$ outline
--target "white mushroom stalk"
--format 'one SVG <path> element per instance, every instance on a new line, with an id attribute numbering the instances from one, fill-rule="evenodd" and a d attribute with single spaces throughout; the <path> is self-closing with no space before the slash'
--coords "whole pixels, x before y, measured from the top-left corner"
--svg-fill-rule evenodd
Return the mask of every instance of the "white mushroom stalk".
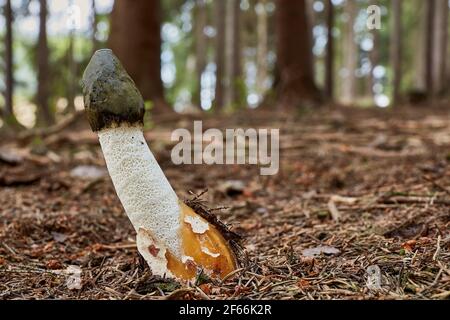
<path id="1" fill-rule="evenodd" d="M 108 170 L 118 196 L 127 214 L 137 233 L 137 247 L 155 275 L 177 278 L 181 280 L 193 280 L 200 269 L 212 276 L 222 278 L 231 272 L 236 268 L 236 258 L 232 249 L 221 233 L 216 227 L 179 200 L 177 196 L 146 143 L 142 130 L 144 111 L 143 100 L 133 81 L 126 72 L 111 50 L 105 49 L 95 52 L 83 76 L 84 101 L 86 113 L 92 130 L 97 132 Z"/>

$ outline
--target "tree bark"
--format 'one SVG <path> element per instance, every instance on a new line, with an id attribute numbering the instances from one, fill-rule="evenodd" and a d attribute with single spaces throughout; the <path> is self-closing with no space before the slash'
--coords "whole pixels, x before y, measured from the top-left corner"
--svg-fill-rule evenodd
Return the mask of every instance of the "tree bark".
<path id="1" fill-rule="evenodd" d="M 402 57 L 402 23 L 401 19 L 402 11 L 402 0 L 391 0 L 392 8 L 391 6 L 392 17 L 391 34 L 390 53 L 390 57 L 393 75 L 392 79 L 393 91 L 393 105 L 395 106 L 399 103 L 401 81 L 402 77 L 402 69 L 401 65 Z"/>
<path id="2" fill-rule="evenodd" d="M 235 0 L 233 8 L 233 16 L 234 20 L 233 27 L 234 27 L 233 34 L 233 72 L 232 77 L 234 85 L 234 95 L 235 99 L 234 103 L 242 103 L 240 93 L 241 93 L 242 69 L 242 59 L 241 52 L 242 54 L 241 45 L 241 17 L 240 0 Z"/>
<path id="3" fill-rule="evenodd" d="M 236 106 L 239 102 L 238 87 L 239 89 L 239 80 L 241 75 L 240 56 L 240 30 L 239 25 L 240 1 L 236 0 L 226 0 L 225 27 L 225 77 L 224 100 L 224 107 L 228 109 Z"/>
<path id="4" fill-rule="evenodd" d="M 344 58 L 345 76 L 343 80 L 342 95 L 342 104 L 353 104 L 355 100 L 356 94 L 356 83 L 355 70 L 357 69 L 358 57 L 357 47 L 354 39 L 355 37 L 354 26 L 357 13 L 356 0 L 350 0 L 346 2 L 345 8 L 348 15 L 348 20 L 346 23 L 344 34 Z"/>
<path id="5" fill-rule="evenodd" d="M 268 17 L 266 7 L 267 0 L 259 0 L 256 6 L 257 22 L 257 55 L 256 60 L 257 72 L 256 81 L 255 85 L 257 94 L 262 97 L 266 90 L 266 82 L 268 74 Z"/>
<path id="6" fill-rule="evenodd" d="M 12 32 L 13 18 L 13 14 L 11 6 L 11 0 L 6 0 L 4 9 L 6 29 L 5 42 L 5 86 L 6 84 L 5 93 L 5 120 L 13 116 L 13 94 L 14 90 L 13 69 L 13 39 Z"/>
<path id="7" fill-rule="evenodd" d="M 224 106 L 224 97 L 225 75 L 225 16 L 226 8 L 225 1 L 215 1 L 215 12 L 217 25 L 216 26 L 217 31 L 216 38 L 216 49 L 215 47 L 216 55 L 216 80 L 215 91 L 214 108 L 218 111 L 222 110 Z"/>
<path id="8" fill-rule="evenodd" d="M 199 107 L 201 110 L 201 81 L 202 75 L 206 67 L 206 62 L 207 40 L 205 35 L 204 30 L 207 24 L 207 9 L 205 0 L 196 0 L 195 4 L 194 23 L 195 44 L 196 66 L 196 77 L 197 89 L 195 93 L 194 100 L 194 105 Z"/>
<path id="9" fill-rule="evenodd" d="M 313 52 L 312 48 L 314 47 L 315 41 L 313 29 L 318 23 L 319 19 L 318 15 L 314 9 L 314 4 L 315 0 L 306 0 L 307 25 L 308 25 L 310 44 L 311 49 L 309 52 L 311 61 L 312 61 L 310 68 L 311 68 L 310 72 L 314 73 L 316 62 L 316 58 Z M 313 79 L 316 81 L 316 78 Z"/>
<path id="10" fill-rule="evenodd" d="M 40 0 L 39 29 L 38 42 L 37 55 L 38 77 L 37 100 L 38 107 L 40 111 L 38 117 L 38 123 L 41 124 L 51 125 L 54 121 L 54 117 L 50 110 L 49 103 L 49 83 L 50 79 L 49 74 L 49 63 L 48 61 L 49 53 L 47 37 L 47 0 Z"/>
<path id="11" fill-rule="evenodd" d="M 427 12 L 426 8 L 427 4 L 426 1 L 420 0 L 416 0 L 414 4 L 417 6 L 417 10 L 418 14 L 419 22 L 416 29 L 411 32 L 414 32 L 413 42 L 409 43 L 408 46 L 412 46 L 416 45 L 416 42 L 420 44 L 414 52 L 414 58 L 413 60 L 415 68 L 412 70 L 414 71 L 413 86 L 411 92 L 418 92 L 425 93 L 426 89 L 426 41 L 427 33 L 426 35 L 427 27 Z"/>
<path id="12" fill-rule="evenodd" d="M 327 42 L 325 64 L 325 95 L 329 101 L 333 101 L 334 87 L 334 39 L 333 35 L 334 21 L 335 20 L 334 15 L 334 8 L 332 0 L 327 0 L 326 22 L 327 28 Z"/>
<path id="13" fill-rule="evenodd" d="M 160 32 L 161 14 L 160 1 L 136 0 L 131 1 L 123 0 L 116 0 L 111 15 L 111 29 L 109 41 L 110 47 L 121 61 L 127 71 L 133 79 L 143 96 L 144 100 L 151 100 L 153 107 L 152 111 L 155 113 L 166 113 L 171 111 L 165 100 L 163 87 L 161 77 L 161 39 Z"/>
<path id="14" fill-rule="evenodd" d="M 446 89 L 446 75 L 445 73 L 447 60 L 448 26 L 448 13 L 449 9 L 447 0 L 435 0 L 434 26 L 433 37 L 434 35 L 433 61 L 433 96 L 437 96 L 443 94 Z"/>
<path id="15" fill-rule="evenodd" d="M 425 35 L 426 42 L 425 46 L 426 50 L 425 55 L 426 62 L 425 75 L 425 79 L 427 94 L 432 98 L 434 98 L 433 75 L 433 68 L 434 60 L 433 62 L 434 35 L 433 37 L 434 26 L 435 4 L 435 0 L 427 0 L 426 3 L 426 37 Z"/>
<path id="16" fill-rule="evenodd" d="M 277 0 L 276 22 L 277 46 L 277 69 L 279 73 L 279 80 L 275 88 L 277 95 L 278 103 L 282 108 L 297 107 L 308 105 L 314 105 L 320 102 L 320 94 L 315 84 L 312 65 L 311 42 L 311 34 L 308 26 L 305 0 L 292 1 L 288 0 Z"/>

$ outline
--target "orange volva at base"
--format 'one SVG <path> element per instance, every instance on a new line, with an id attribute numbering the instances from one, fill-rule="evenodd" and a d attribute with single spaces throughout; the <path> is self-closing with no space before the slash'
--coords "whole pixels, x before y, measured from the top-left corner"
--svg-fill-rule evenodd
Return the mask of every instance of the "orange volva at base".
<path id="1" fill-rule="evenodd" d="M 222 278 L 231 272 L 236 269 L 236 257 L 230 248 L 228 243 L 216 228 L 194 212 L 190 207 L 180 201 L 181 213 L 181 236 L 183 249 L 186 256 L 186 261 L 181 261 L 175 257 L 168 251 L 166 253 L 167 265 L 167 269 L 180 279 L 187 280 L 193 279 L 196 275 L 197 271 L 197 266 L 201 266 L 206 272 L 214 276 Z M 206 230 L 195 231 L 193 225 L 185 221 L 192 221 L 190 218 L 197 220 L 200 225 L 208 226 Z"/>

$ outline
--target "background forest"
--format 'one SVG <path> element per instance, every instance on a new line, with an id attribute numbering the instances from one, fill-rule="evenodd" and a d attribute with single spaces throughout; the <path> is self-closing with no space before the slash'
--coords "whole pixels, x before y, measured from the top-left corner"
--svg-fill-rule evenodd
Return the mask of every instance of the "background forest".
<path id="1" fill-rule="evenodd" d="M 52 124 L 63 115 L 83 108 L 79 79 L 92 53 L 97 48 L 111 47 L 137 83 L 150 108 L 154 106 L 154 112 L 163 112 L 173 108 L 178 112 L 220 111 L 231 112 L 238 109 L 277 104 L 298 107 L 331 103 L 369 107 L 392 107 L 402 103 L 415 103 L 446 96 L 449 79 L 448 24 L 448 2 L 444 0 L 373 1 L 319 0 L 294 1 L 246 0 L 215 1 L 201 0 L 126 1 L 98 0 L 3 0 L 0 4 L 3 13 L 0 19 L 1 55 L 0 109 L 3 127 L 10 124 L 21 128 Z M 370 4 L 378 6 L 381 22 L 380 29 L 370 30 L 367 25 Z"/>

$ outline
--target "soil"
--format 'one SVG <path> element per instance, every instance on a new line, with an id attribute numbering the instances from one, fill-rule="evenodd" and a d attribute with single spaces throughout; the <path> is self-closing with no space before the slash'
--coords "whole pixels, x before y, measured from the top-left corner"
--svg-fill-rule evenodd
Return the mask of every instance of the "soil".
<path id="1" fill-rule="evenodd" d="M 170 152 L 175 143 L 170 140 L 172 130 L 180 127 L 193 128 L 192 118 L 154 120 L 145 135 L 152 150 L 180 198 L 189 199 L 199 194 L 213 213 L 243 238 L 245 264 L 223 281 L 213 280 L 200 274 L 195 284 L 188 286 L 152 276 L 151 271 L 138 254 L 135 245 L 135 233 L 116 195 L 109 176 L 104 171 L 105 163 L 95 134 L 91 133 L 84 117 L 59 132 L 35 138 L 28 145 L 19 140 L 1 141 L 0 158 L 0 299 L 448 299 L 450 295 L 450 120 L 448 109 L 405 108 L 395 111 L 335 107 L 311 112 L 283 114 L 253 111 L 226 117 L 203 116 L 203 128 L 280 128 L 280 172 L 273 176 L 261 176 L 258 165 L 173 165 L 170 159 Z M 72 170 L 80 166 L 96 166 L 98 175 L 75 175 Z M 81 270 L 80 283 L 73 279 L 76 266 Z"/>

